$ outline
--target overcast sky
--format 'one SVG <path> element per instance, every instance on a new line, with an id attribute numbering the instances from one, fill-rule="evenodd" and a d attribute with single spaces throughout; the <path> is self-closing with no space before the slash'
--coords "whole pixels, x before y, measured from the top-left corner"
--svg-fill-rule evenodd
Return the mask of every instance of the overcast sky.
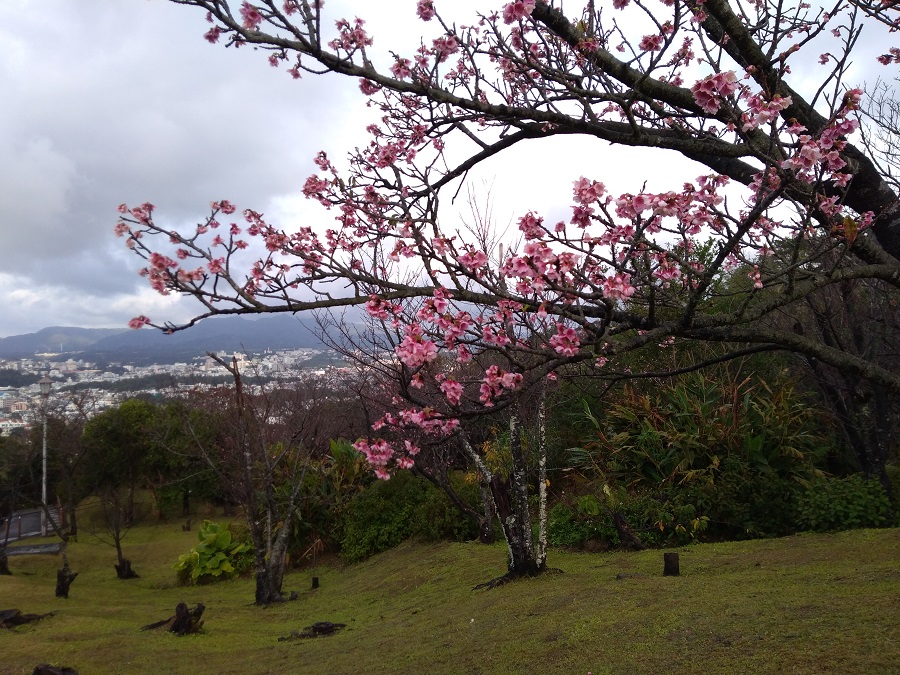
<path id="1" fill-rule="evenodd" d="M 225 198 L 263 212 L 281 226 L 312 216 L 329 222 L 332 216 L 314 209 L 298 195 L 305 178 L 316 170 L 311 160 L 321 148 L 337 159 L 364 139 L 360 118 L 366 111 L 355 81 L 338 77 L 293 79 L 283 70 L 271 69 L 260 54 L 210 45 L 201 38 L 208 27 L 202 12 L 158 0 L 0 0 L 0 249 L 0 337 L 31 332 L 50 326 L 122 327 L 137 313 L 159 320 L 182 320 L 192 313 L 191 305 L 153 293 L 136 274 L 139 262 L 112 233 L 118 203 L 154 202 L 159 216 L 173 225 L 193 223 L 205 214 L 209 200 Z M 562 170 L 560 157 L 587 154 L 574 138 L 554 154 L 509 157 L 513 171 L 495 165 L 478 179 L 493 186 L 499 207 L 494 216 L 505 223 L 529 209 L 547 209 L 570 201 L 571 182 L 581 174 L 577 167 Z M 415 18 L 415 0 L 328 1 L 333 18 L 358 14 L 367 19 L 378 48 L 410 54 L 425 26 Z M 608 152 L 591 157 L 592 175 L 615 189 L 638 191 L 649 166 L 632 150 L 626 159 Z M 474 0 L 455 0 L 447 5 L 462 19 L 471 19 Z M 542 190 L 521 192 L 521 166 L 530 160 L 529 175 Z M 667 162 L 664 168 L 671 178 L 674 164 Z M 700 170 L 680 178 L 692 179 Z"/>

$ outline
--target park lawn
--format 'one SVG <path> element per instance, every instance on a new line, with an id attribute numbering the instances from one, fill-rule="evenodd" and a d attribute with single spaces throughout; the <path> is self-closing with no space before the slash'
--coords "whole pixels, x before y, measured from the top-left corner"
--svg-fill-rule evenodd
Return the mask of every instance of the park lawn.
<path id="1" fill-rule="evenodd" d="M 504 572 L 505 548 L 474 543 L 408 544 L 355 565 L 329 564 L 287 575 L 284 589 L 301 591 L 298 600 L 263 609 L 252 605 L 253 580 L 241 579 L 208 586 L 178 587 L 170 565 L 195 543 L 196 532 L 184 533 L 176 523 L 132 529 L 125 548 L 141 578 L 124 582 L 115 578 L 113 549 L 84 537 L 70 546 L 70 561 L 78 575 L 68 600 L 53 598 L 58 557 L 46 556 L 10 557 L 13 576 L 0 577 L 0 608 L 55 615 L 11 631 L 0 631 L 0 674 L 30 673 L 38 662 L 69 666 L 83 673 L 536 673 L 900 673 L 900 529 L 866 530 L 731 543 L 700 544 L 680 549 L 681 577 L 662 577 L 662 552 L 584 554 L 552 551 L 548 563 L 562 571 L 488 590 L 472 590 L 474 586 Z M 206 604 L 204 633 L 180 638 L 160 631 L 142 632 L 140 626 L 170 616 L 180 601 Z M 347 628 L 330 637 L 278 642 L 278 638 L 318 621 L 346 623 Z M 320 577 L 320 589 L 309 590 L 312 575 Z"/>

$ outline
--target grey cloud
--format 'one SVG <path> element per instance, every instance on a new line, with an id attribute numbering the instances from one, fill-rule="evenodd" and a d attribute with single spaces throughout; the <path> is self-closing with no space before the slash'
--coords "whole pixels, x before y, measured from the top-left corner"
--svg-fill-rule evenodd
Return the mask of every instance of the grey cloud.
<path id="1" fill-rule="evenodd" d="M 118 203 L 155 202 L 160 216 L 178 225 L 201 218 L 211 199 L 229 198 L 241 205 L 266 211 L 280 196 L 296 194 L 312 167 L 312 157 L 330 138 L 343 138 L 358 99 L 353 82 L 310 77 L 297 84 L 282 70 L 270 69 L 263 54 L 208 45 L 201 37 L 207 26 L 202 13 L 167 3 L 126 0 L 43 0 L 0 4 L 0 89 L 6 102 L 0 109 L 0 271 L 15 281 L 0 293 L 0 336 L 61 322 L 46 308 L 70 306 L 57 298 L 91 299 L 100 307 L 108 297 L 140 288 L 136 260 L 126 255 L 112 233 Z M 28 313 L 19 311 L 37 290 L 54 299 L 29 305 Z M 101 322 L 102 311 L 90 320 Z"/>

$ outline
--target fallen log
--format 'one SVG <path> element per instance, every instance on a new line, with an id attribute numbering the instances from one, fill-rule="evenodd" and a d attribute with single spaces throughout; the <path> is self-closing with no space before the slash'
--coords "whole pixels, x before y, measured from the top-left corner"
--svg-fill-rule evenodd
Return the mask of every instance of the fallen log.
<path id="1" fill-rule="evenodd" d="M 20 610 L 16 609 L 10 609 L 6 610 L 0 610 L 0 628 L 12 629 L 17 626 L 32 622 L 34 622 L 54 614 L 54 612 L 50 612 L 45 614 L 22 614 Z"/>
<path id="2" fill-rule="evenodd" d="M 292 631 L 289 636 L 279 637 L 277 641 L 288 641 L 296 639 L 304 639 L 321 637 L 330 635 L 347 626 L 346 624 L 323 621 L 318 622 L 306 627 L 301 631 Z"/>
<path id="3" fill-rule="evenodd" d="M 78 675 L 78 670 L 63 666 L 58 667 L 47 664 L 39 664 L 33 671 L 32 675 Z"/>

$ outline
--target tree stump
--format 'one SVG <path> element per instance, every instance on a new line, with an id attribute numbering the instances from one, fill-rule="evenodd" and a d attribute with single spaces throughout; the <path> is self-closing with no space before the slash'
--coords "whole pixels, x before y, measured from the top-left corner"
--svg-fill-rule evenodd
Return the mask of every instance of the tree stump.
<path id="1" fill-rule="evenodd" d="M 67 566 L 57 571 L 56 597 L 64 598 L 68 599 L 69 588 L 78 575 L 79 574 L 74 572 Z"/>
<path id="2" fill-rule="evenodd" d="M 679 553 L 671 552 L 673 553 L 664 553 L 664 567 L 663 576 L 680 576 L 679 561 Z"/>
<path id="3" fill-rule="evenodd" d="M 190 633 L 195 633 L 199 631 L 203 623 L 201 617 L 205 609 L 204 605 L 200 602 L 193 610 L 189 610 L 185 603 L 179 603 L 176 608 L 176 614 L 173 622 L 168 631 L 181 636 Z"/>
<path id="4" fill-rule="evenodd" d="M 139 576 L 132 568 L 130 559 L 123 559 L 120 564 L 114 564 L 118 579 L 128 579 L 139 578 Z"/>
<path id="5" fill-rule="evenodd" d="M 7 555 L 6 556 L 5 552 L 0 552 L 0 575 L 12 575 L 12 574 L 9 568 Z"/>
<path id="6" fill-rule="evenodd" d="M 200 603 L 192 610 L 188 608 L 187 604 L 182 602 L 177 605 L 175 615 L 166 619 L 150 624 L 143 626 L 140 630 L 149 630 L 167 626 L 168 631 L 180 636 L 193 633 L 199 633 L 203 624 L 201 617 L 205 609 L 204 605 Z"/>

